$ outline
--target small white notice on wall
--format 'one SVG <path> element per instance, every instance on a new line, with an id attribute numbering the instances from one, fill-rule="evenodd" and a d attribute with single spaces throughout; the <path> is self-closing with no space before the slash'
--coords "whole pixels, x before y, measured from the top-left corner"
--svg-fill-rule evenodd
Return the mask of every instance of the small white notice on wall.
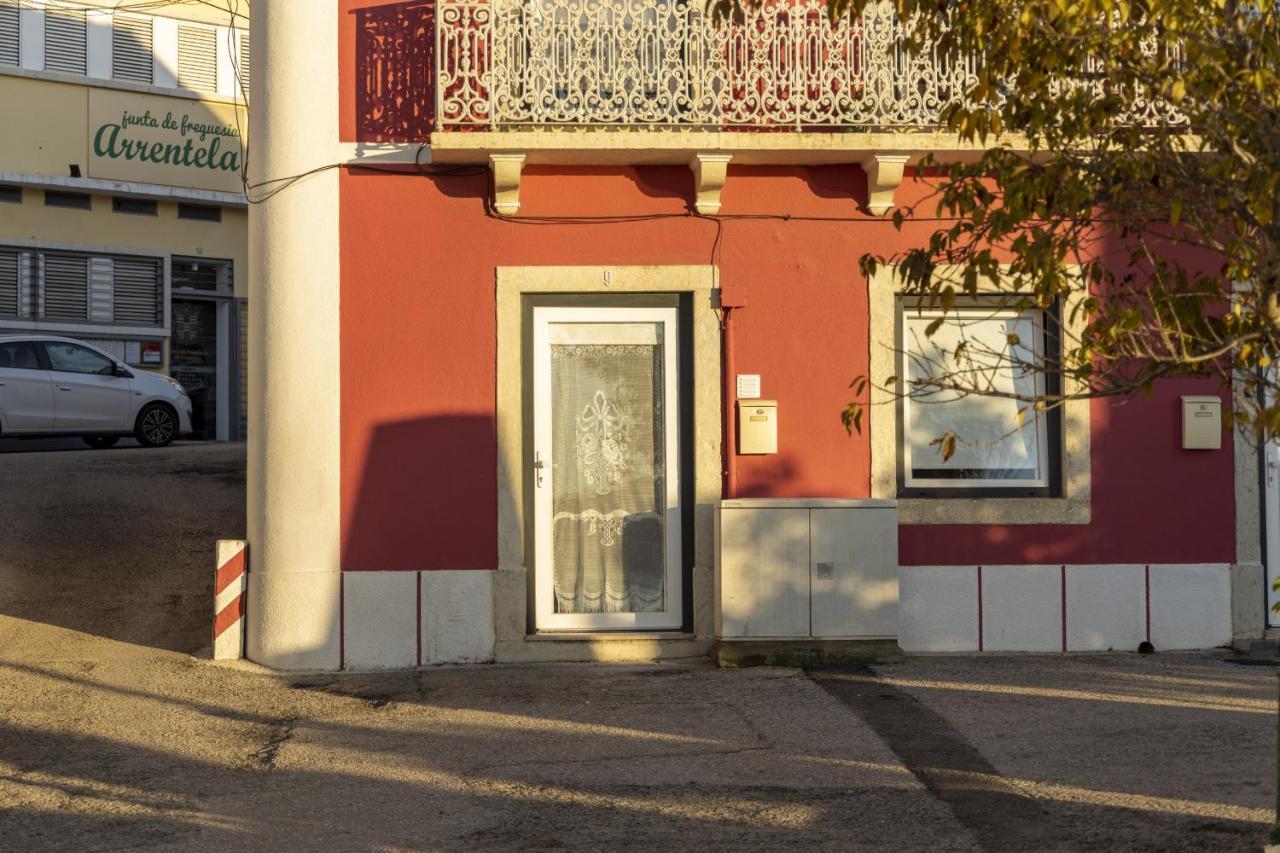
<path id="1" fill-rule="evenodd" d="M 737 377 L 737 397 L 741 399 L 759 399 L 761 396 L 761 376 L 757 374 L 739 374 Z"/>
<path id="2" fill-rule="evenodd" d="M 125 341 L 125 363 L 132 365 L 141 364 L 141 343 L 138 341 Z"/>

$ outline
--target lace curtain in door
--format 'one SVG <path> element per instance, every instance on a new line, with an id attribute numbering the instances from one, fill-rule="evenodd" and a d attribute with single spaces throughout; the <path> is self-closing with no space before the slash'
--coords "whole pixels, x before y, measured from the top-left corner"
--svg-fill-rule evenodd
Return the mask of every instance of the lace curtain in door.
<path id="1" fill-rule="evenodd" d="M 554 593 L 556 613 L 652 612 L 664 609 L 665 560 L 664 535 L 665 486 L 664 481 L 665 412 L 661 324 L 557 324 L 553 327 L 551 351 L 552 417 Z M 592 343 L 604 337 L 628 343 Z"/>

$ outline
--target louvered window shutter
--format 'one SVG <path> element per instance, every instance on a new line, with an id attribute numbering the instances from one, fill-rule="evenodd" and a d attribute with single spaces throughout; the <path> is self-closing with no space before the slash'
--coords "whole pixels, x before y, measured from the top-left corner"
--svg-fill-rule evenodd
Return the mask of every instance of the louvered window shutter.
<path id="1" fill-rule="evenodd" d="M 114 319 L 116 323 L 125 322 L 144 325 L 159 325 L 162 321 L 163 279 L 160 260 L 140 258 L 114 258 Z"/>
<path id="2" fill-rule="evenodd" d="M 239 84 L 238 89 L 246 99 L 248 95 L 250 84 L 250 35 L 242 31 L 239 35 L 238 60 L 238 66 Z"/>
<path id="3" fill-rule="evenodd" d="M 45 12 L 45 69 L 56 70 L 82 74 L 86 73 L 86 18 L 84 10 L 76 10 L 47 8 Z"/>
<path id="4" fill-rule="evenodd" d="M 17 0 L 0 0 L 0 65 L 18 65 L 20 60 L 19 39 L 19 14 Z"/>
<path id="5" fill-rule="evenodd" d="M 217 57 L 216 30 L 210 28 L 179 24 L 178 29 L 178 84 L 181 88 L 205 91 L 215 91 L 217 87 Z"/>
<path id="6" fill-rule="evenodd" d="M 89 317 L 90 321 L 110 323 L 113 319 L 113 262 L 111 258 L 101 257 L 94 257 L 89 259 L 88 271 L 89 285 Z"/>
<path id="7" fill-rule="evenodd" d="M 148 83 L 153 82 L 153 27 L 151 18 L 116 15 L 113 20 L 112 47 L 112 78 Z"/>
<path id="8" fill-rule="evenodd" d="M 81 256 L 46 253 L 43 257 L 43 279 L 41 291 L 41 317 L 45 319 L 83 321 L 88 319 L 88 258 Z"/>
<path id="9" fill-rule="evenodd" d="M 0 316 L 17 316 L 19 304 L 18 294 L 19 258 L 19 252 L 15 249 L 0 248 Z"/>

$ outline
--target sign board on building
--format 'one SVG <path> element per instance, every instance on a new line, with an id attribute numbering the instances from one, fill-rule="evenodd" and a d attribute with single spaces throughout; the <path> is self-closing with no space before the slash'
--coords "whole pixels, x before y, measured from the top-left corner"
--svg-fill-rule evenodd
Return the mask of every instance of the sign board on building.
<path id="1" fill-rule="evenodd" d="M 87 176 L 94 178 L 156 184 L 234 193 L 242 192 L 243 142 L 247 129 L 247 112 L 230 104 L 204 102 L 99 89 L 89 90 Z"/>

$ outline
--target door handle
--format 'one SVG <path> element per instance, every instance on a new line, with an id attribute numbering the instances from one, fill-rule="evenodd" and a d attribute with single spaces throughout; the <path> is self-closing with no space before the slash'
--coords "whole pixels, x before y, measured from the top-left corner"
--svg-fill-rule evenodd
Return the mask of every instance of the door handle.
<path id="1" fill-rule="evenodd" d="M 71 386 L 63 386 L 59 385 L 61 386 L 57 386 L 59 391 L 69 391 L 73 390 Z"/>

